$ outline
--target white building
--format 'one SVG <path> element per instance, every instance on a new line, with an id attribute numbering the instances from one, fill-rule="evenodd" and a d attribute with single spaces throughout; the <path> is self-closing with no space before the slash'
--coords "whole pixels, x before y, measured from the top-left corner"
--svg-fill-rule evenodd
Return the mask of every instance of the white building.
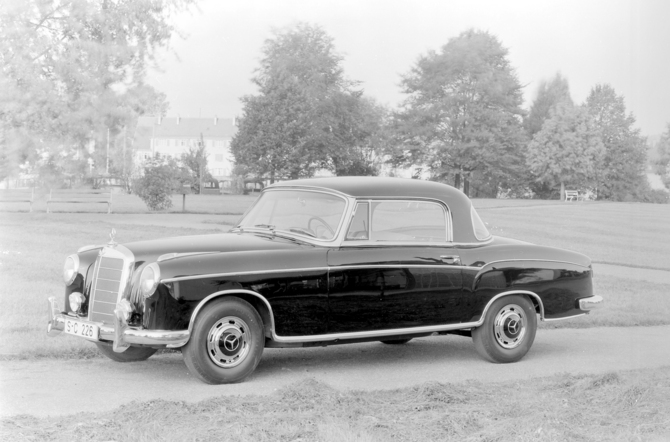
<path id="1" fill-rule="evenodd" d="M 237 130 L 234 119 L 204 118 L 184 118 L 140 117 L 138 123 L 136 144 L 137 148 L 136 153 L 139 162 L 157 155 L 167 156 L 177 159 L 191 147 L 196 147 L 202 136 L 206 147 L 208 170 L 217 180 L 230 179 L 234 163 L 230 150 L 230 143 Z"/>

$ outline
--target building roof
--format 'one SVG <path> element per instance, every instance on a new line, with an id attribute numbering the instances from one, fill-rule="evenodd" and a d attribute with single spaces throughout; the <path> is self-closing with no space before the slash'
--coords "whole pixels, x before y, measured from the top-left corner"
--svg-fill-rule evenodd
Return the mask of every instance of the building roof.
<path id="1" fill-rule="evenodd" d="M 138 130 L 141 128 L 151 128 L 153 138 L 198 138 L 201 134 L 205 138 L 232 138 L 235 134 L 237 130 L 233 119 L 211 118 L 184 118 L 140 117 L 138 120 Z"/>

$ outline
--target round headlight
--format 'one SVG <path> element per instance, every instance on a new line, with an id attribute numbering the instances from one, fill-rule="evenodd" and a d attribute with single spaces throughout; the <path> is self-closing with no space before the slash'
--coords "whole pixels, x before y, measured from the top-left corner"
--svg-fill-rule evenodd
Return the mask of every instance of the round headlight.
<path id="1" fill-rule="evenodd" d="M 78 255 L 71 255 L 66 258 L 63 270 L 63 278 L 66 285 L 71 285 L 74 281 L 78 273 L 80 264 Z"/>
<path id="2" fill-rule="evenodd" d="M 160 275 L 160 268 L 156 263 L 152 263 L 144 268 L 141 275 L 140 280 L 140 292 L 143 297 L 146 298 L 150 297 L 155 291 L 159 283 Z"/>
<path id="3" fill-rule="evenodd" d="M 70 294 L 68 298 L 69 302 L 70 309 L 71 311 L 76 313 L 80 312 L 82 306 L 85 301 L 85 298 L 83 294 L 78 292 L 73 292 L 75 293 Z"/>

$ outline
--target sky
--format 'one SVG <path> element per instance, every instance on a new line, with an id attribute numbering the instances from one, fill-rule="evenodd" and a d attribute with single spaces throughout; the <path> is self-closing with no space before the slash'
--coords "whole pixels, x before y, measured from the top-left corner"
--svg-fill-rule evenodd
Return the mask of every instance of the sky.
<path id="1" fill-rule="evenodd" d="M 525 108 L 529 109 L 540 82 L 551 79 L 558 71 L 568 79 L 573 100 L 582 104 L 595 84 L 608 83 L 624 98 L 627 110 L 633 114 L 643 135 L 655 137 L 665 131 L 670 119 L 670 1 L 662 0 L 469 1 L 435 0 L 201 0 L 197 7 L 173 17 L 182 37 L 174 37 L 169 51 L 161 51 L 159 58 L 160 70 L 150 71 L 148 82 L 167 95 L 170 106 L 167 116 L 231 118 L 242 114 L 241 96 L 258 93 L 250 80 L 260 61 L 263 42 L 273 36 L 273 30 L 281 30 L 301 22 L 318 25 L 333 38 L 336 49 L 344 58 L 342 66 L 348 79 L 360 81 L 365 94 L 388 106 L 395 107 L 405 98 L 399 86 L 401 75 L 406 74 L 421 55 L 439 48 L 468 28 L 484 30 L 496 36 L 509 51 L 509 59 L 524 87 Z"/>

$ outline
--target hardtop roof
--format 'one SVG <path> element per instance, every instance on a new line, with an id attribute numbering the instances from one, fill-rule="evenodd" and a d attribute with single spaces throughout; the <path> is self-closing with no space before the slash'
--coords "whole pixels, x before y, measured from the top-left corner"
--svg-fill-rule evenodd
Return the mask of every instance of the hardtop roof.
<path id="1" fill-rule="evenodd" d="M 453 223 L 454 242 L 471 243 L 481 242 L 475 236 L 470 212 L 472 204 L 468 197 L 458 189 L 443 183 L 414 179 L 383 177 L 331 177 L 327 178 L 316 178 L 302 179 L 282 182 L 271 185 L 266 189 L 295 188 L 306 188 L 330 190 L 357 198 L 426 198 L 440 201 L 446 205 L 450 210 Z"/>

